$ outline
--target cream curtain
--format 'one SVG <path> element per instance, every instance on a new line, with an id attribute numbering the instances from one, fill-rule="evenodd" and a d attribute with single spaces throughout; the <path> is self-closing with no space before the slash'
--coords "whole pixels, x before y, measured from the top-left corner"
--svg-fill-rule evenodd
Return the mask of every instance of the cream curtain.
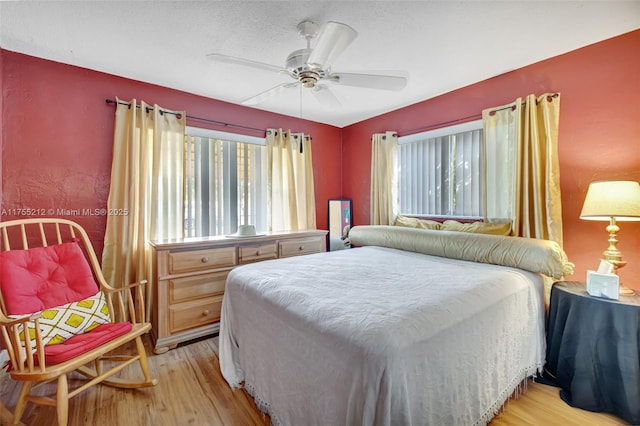
<path id="1" fill-rule="evenodd" d="M 558 137 L 560 94 L 545 94 L 539 97 L 530 94 L 523 101 L 520 97 L 512 104 L 483 111 L 483 120 L 487 166 L 487 216 L 489 220 L 511 217 L 513 235 L 552 240 L 562 245 L 562 216 L 558 152 Z"/>
<path id="2" fill-rule="evenodd" d="M 118 100 L 116 108 L 111 183 L 108 201 L 108 212 L 102 261 L 103 274 L 111 286 L 118 287 L 152 277 L 151 251 L 148 241 L 158 239 L 182 237 L 183 193 L 183 171 L 184 137 L 186 116 L 184 112 L 173 113 L 156 106 L 151 106 L 133 99 L 129 104 Z M 147 287 L 147 314 L 150 310 L 152 285 Z"/>
<path id="3" fill-rule="evenodd" d="M 373 134 L 372 139 L 371 173 L 370 214 L 370 225 L 393 225 L 398 212 L 398 144 L 398 139 L 397 132 L 389 131 L 383 134 Z"/>
<path id="4" fill-rule="evenodd" d="M 519 114 L 515 111 L 520 108 L 522 101 L 519 97 L 514 103 L 482 111 L 484 143 L 485 175 L 486 188 L 485 195 L 485 219 L 489 222 L 509 221 L 513 223 L 515 212 L 515 202 L 517 158 Z"/>
<path id="5" fill-rule="evenodd" d="M 266 135 L 268 182 L 268 231 L 299 230 L 316 229 L 316 216 L 311 143 L 310 137 L 301 133 L 294 133 L 280 129 L 267 129 Z"/>

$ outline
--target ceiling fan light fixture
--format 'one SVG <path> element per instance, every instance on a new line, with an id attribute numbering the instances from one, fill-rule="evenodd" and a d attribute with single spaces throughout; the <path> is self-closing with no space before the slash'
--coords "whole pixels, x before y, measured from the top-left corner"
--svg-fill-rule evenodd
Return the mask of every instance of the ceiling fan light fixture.
<path id="1" fill-rule="evenodd" d="M 318 80 L 324 77 L 325 73 L 321 70 L 316 70 L 312 69 L 307 65 L 307 61 L 312 50 L 307 48 L 305 49 L 300 49 L 293 52 L 287 57 L 286 66 L 289 74 L 296 79 L 305 87 L 314 87 Z"/>
<path id="2" fill-rule="evenodd" d="M 298 74 L 298 78 L 299 82 L 305 87 L 310 88 L 314 87 L 320 78 L 320 76 L 317 72 L 309 70 L 310 71 L 304 71 Z"/>
<path id="3" fill-rule="evenodd" d="M 306 48 L 297 50 L 288 55 L 286 62 L 286 69 L 292 73 L 296 74 L 303 70 L 308 69 L 307 61 L 311 53 L 311 49 Z"/>

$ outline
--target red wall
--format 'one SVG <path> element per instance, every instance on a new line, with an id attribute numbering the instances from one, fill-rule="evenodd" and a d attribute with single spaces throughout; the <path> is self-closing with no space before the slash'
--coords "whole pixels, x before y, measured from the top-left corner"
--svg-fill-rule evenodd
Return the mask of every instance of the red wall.
<path id="1" fill-rule="evenodd" d="M 615 179 L 640 181 L 640 29 L 632 32 L 474 84 L 429 100 L 343 128 L 343 196 L 353 198 L 354 224 L 369 224 L 369 201 L 371 134 L 390 130 L 398 131 L 400 135 L 412 133 L 413 129 L 479 114 L 483 109 L 505 104 L 531 93 L 561 92 L 559 141 L 559 153 L 563 212 L 564 248 L 572 262 L 576 263 L 576 272 L 570 279 L 582 280 L 586 279 L 586 269 L 596 269 L 602 252 L 607 246 L 606 223 L 579 220 L 579 216 L 586 191 L 591 181 Z M 620 222 L 619 247 L 628 263 L 620 272 L 621 280 L 630 287 L 640 289 L 640 222 Z"/>
<path id="2" fill-rule="evenodd" d="M 104 208 L 108 194 L 113 126 L 113 107 L 104 103 L 105 98 L 140 99 L 171 109 L 184 109 L 191 115 L 259 128 L 280 127 L 310 133 L 314 140 L 314 162 L 318 227 L 327 229 L 327 199 L 340 196 L 353 198 L 354 224 L 369 223 L 370 139 L 372 133 L 393 129 L 404 135 L 413 129 L 479 114 L 482 109 L 504 104 L 531 93 L 561 92 L 561 104 L 559 146 L 565 249 L 577 270 L 572 279 L 584 280 L 586 269 L 596 267 L 606 244 L 605 223 L 579 220 L 579 214 L 589 181 L 605 179 L 640 180 L 640 96 L 640 29 L 446 94 L 342 129 L 230 104 L 166 88 L 0 50 L 0 81 L 3 85 L 1 152 L 2 192 L 0 202 L 2 209 L 30 208 Z M 622 222 L 619 246 L 629 264 L 619 272 L 626 285 L 640 289 L 640 250 L 640 222 Z M 106 218 L 78 217 L 101 249 Z M 206 126 L 201 122 L 190 122 L 195 126 Z"/>
<path id="3" fill-rule="evenodd" d="M 1 209 L 4 214 L 0 220 L 8 220 L 15 216 L 25 217 L 14 210 L 26 208 L 47 210 L 70 209 L 97 209 L 106 207 L 110 180 L 114 119 L 114 106 L 105 104 L 105 99 L 118 97 L 123 100 L 138 99 L 170 109 L 186 111 L 188 115 L 257 128 L 279 127 L 309 134 L 313 137 L 313 156 L 317 219 L 318 228 L 327 229 L 327 199 L 341 197 L 341 130 L 335 127 L 231 104 L 158 86 L 33 57 L 0 49 L 0 82 L 4 81 L 1 137 L 2 141 L 1 162 L 2 180 Z M 82 224 L 88 230 L 100 257 L 107 217 L 78 216 L 69 218 Z M 217 126 L 194 120 L 188 120 L 187 125 L 236 132 L 234 128 Z"/>

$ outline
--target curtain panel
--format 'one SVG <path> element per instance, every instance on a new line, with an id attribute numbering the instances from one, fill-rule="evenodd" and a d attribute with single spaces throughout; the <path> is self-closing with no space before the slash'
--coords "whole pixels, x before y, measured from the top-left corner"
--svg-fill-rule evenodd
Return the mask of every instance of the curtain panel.
<path id="1" fill-rule="evenodd" d="M 392 131 L 388 131 L 383 134 L 373 134 L 372 139 L 370 210 L 370 225 L 393 225 L 398 212 L 399 205 L 398 190 L 398 139 L 397 132 Z"/>
<path id="2" fill-rule="evenodd" d="M 482 111 L 487 164 L 486 169 L 487 188 L 486 192 L 487 220 L 492 221 L 507 218 L 511 219 L 513 235 L 531 238 L 549 239 L 562 245 L 562 216 L 558 151 L 558 139 L 560 95 L 548 93 L 540 96 L 530 95 L 523 99 L 519 98 L 511 104 Z"/>
<path id="3" fill-rule="evenodd" d="M 182 237 L 183 224 L 183 165 L 186 113 L 169 111 L 134 99 L 128 105 L 117 100 L 116 108 L 111 182 L 107 211 L 112 212 L 107 218 L 102 265 L 105 278 L 110 285 L 117 287 L 152 278 L 151 250 L 148 242 L 152 240 Z M 147 314 L 150 314 L 152 285 L 147 287 Z"/>
<path id="4" fill-rule="evenodd" d="M 280 129 L 266 129 L 268 188 L 268 231 L 276 231 L 316 229 L 315 193 L 314 188 L 312 158 L 311 137 L 302 133 L 294 133 Z"/>

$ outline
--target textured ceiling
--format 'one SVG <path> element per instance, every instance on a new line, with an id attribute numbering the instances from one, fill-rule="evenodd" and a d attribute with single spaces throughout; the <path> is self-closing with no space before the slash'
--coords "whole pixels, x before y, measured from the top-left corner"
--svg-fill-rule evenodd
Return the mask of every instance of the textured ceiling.
<path id="1" fill-rule="evenodd" d="M 24 2 L 0 1 L 0 46 L 5 49 L 160 85 L 234 103 L 238 103 L 272 87 L 291 80 L 288 76 L 236 65 L 215 63 L 205 56 L 217 52 L 283 67 L 288 54 L 305 46 L 305 41 L 297 35 L 296 25 L 303 20 L 312 20 L 320 24 L 331 20 L 346 23 L 360 34 L 333 64 L 334 72 L 389 71 L 398 70 L 408 72 L 408 84 L 402 91 L 394 92 L 332 85 L 332 91 L 341 103 L 339 107 L 323 108 L 307 89 L 289 89 L 260 104 L 258 108 L 342 127 L 503 73 L 608 38 L 640 28 L 640 1 L 515 1 L 386 1 L 382 2 L 264 1 L 258 2 L 236 1 L 178 1 L 146 2 L 142 1 Z"/>

